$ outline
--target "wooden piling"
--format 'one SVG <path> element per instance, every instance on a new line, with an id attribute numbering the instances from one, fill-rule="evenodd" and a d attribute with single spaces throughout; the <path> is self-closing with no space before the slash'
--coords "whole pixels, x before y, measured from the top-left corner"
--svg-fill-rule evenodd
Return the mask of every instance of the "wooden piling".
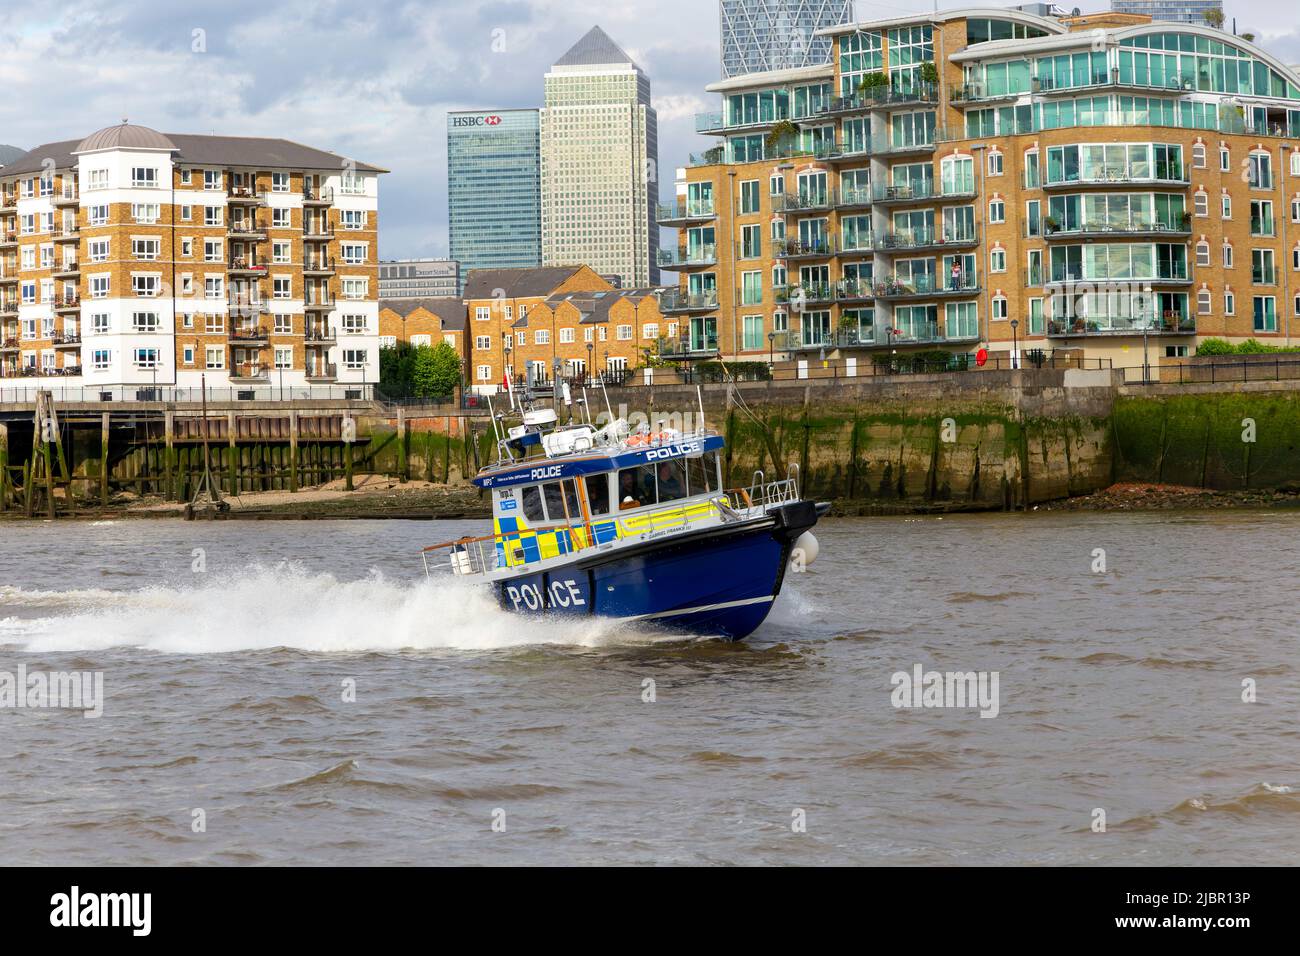
<path id="1" fill-rule="evenodd" d="M 101 421 L 100 454 L 100 501 L 101 507 L 107 507 L 109 498 L 109 451 L 110 429 L 110 413 L 104 412 Z"/>

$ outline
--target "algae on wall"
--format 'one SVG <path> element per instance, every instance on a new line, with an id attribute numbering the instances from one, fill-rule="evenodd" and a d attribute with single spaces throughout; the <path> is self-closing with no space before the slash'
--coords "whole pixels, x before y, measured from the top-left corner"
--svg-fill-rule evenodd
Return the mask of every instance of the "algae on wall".
<path id="1" fill-rule="evenodd" d="M 1267 392 L 1208 392 L 1169 396 L 1122 397 L 1116 402 L 1112 416 L 1113 438 L 1117 480 L 1174 484 L 1221 490 L 1276 488 L 1294 484 L 1300 472 L 1300 394 Z"/>

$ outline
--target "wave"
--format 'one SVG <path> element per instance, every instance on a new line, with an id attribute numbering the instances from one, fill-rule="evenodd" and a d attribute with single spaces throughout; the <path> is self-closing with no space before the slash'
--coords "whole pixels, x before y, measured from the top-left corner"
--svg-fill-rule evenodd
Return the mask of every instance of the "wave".
<path id="1" fill-rule="evenodd" d="M 592 647 L 665 641 L 665 633 L 597 617 L 522 617 L 499 608 L 490 586 L 451 578 L 395 582 L 374 571 L 359 580 L 341 580 L 332 574 L 308 571 L 294 562 L 253 567 L 235 574 L 200 575 L 193 586 L 155 585 L 133 590 L 79 589 L 52 591 L 0 586 L 0 645 L 31 652 L 81 652 L 123 647 L 178 654 L 225 653 L 280 648 L 329 653 L 391 652 L 413 650 L 494 650 L 540 645 Z M 288 706 L 310 703 L 289 700 Z"/>

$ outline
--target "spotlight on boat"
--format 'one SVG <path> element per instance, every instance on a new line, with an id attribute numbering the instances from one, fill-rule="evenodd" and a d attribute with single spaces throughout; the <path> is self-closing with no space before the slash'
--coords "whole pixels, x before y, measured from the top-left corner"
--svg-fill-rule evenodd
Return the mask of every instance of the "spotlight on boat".
<path id="1" fill-rule="evenodd" d="M 810 531 L 804 531 L 796 540 L 791 550 L 791 563 L 805 567 L 814 563 L 819 553 L 819 544 L 815 536 Z"/>

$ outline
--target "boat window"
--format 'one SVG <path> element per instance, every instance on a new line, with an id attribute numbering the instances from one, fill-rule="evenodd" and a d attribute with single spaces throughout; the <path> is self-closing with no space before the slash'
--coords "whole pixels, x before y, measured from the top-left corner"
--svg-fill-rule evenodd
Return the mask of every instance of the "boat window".
<path id="1" fill-rule="evenodd" d="M 655 483 L 654 466 L 648 464 L 630 468 L 622 469 L 619 473 L 618 498 L 620 511 L 655 502 Z"/>
<path id="2" fill-rule="evenodd" d="M 695 495 L 717 491 L 716 471 L 714 460 L 714 455 L 700 456 L 685 459 L 686 463 L 688 494 Z"/>
<path id="3" fill-rule="evenodd" d="M 659 462 L 656 469 L 656 483 L 659 503 L 676 500 L 685 497 L 687 493 L 685 466 L 685 459 L 678 458 Z"/>
<path id="4" fill-rule="evenodd" d="M 523 506 L 526 519 L 531 522 L 545 521 L 545 513 L 543 507 L 541 493 L 538 486 L 533 485 L 523 488 Z"/>
<path id="5" fill-rule="evenodd" d="M 593 516 L 610 514 L 609 502 L 609 473 L 603 473 L 585 477 L 586 490 L 590 512 Z"/>
<path id="6" fill-rule="evenodd" d="M 581 511 L 577 500 L 576 489 L 572 480 L 561 482 L 549 482 L 542 487 L 549 519 L 552 523 L 581 522 Z"/>

